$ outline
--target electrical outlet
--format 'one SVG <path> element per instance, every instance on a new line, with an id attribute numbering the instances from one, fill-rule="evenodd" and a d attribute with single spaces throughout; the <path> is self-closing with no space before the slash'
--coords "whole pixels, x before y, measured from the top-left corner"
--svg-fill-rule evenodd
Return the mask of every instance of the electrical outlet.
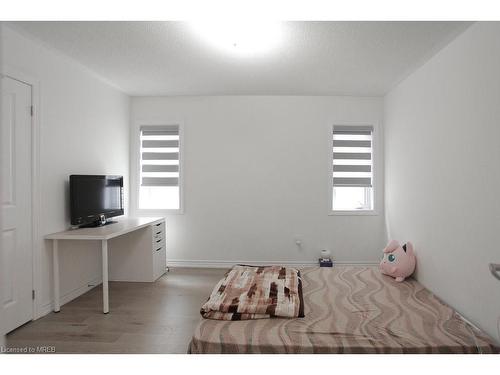
<path id="1" fill-rule="evenodd" d="M 295 245 L 299 247 L 300 248 L 301 248 L 303 244 L 302 237 L 303 236 L 297 235 L 295 236 L 294 237 L 294 241 Z"/>

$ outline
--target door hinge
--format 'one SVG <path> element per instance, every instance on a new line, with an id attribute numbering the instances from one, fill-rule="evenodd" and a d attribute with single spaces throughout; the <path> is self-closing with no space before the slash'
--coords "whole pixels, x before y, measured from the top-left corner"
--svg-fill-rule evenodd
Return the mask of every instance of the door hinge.
<path id="1" fill-rule="evenodd" d="M 34 106 L 32 106 L 34 105 L 30 106 L 30 114 L 32 118 L 34 115 Z"/>
<path id="2" fill-rule="evenodd" d="M 34 301 L 35 297 L 35 290 L 32 290 L 32 298 Z"/>

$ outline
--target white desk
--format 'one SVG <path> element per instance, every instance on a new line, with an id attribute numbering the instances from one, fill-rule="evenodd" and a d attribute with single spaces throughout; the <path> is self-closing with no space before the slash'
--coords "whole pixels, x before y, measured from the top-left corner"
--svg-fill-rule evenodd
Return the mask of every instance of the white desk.
<path id="1" fill-rule="evenodd" d="M 119 218 L 116 223 L 109 224 L 101 227 L 75 229 L 46 235 L 44 239 L 53 240 L 53 275 L 54 283 L 53 287 L 54 297 L 54 312 L 60 312 L 60 306 L 59 264 L 58 249 L 58 240 L 96 240 L 101 241 L 102 262 L 103 312 L 109 313 L 108 264 L 108 240 L 112 239 L 149 226 L 158 225 L 164 222 L 164 218 L 160 217 L 150 218 L 136 218 L 126 217 L 124 218 Z"/>

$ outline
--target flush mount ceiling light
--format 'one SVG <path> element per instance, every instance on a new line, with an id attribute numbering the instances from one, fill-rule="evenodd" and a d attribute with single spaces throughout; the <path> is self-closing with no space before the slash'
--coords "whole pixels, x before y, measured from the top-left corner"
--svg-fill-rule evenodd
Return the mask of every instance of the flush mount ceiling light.
<path id="1" fill-rule="evenodd" d="M 218 49 L 231 54 L 239 56 L 249 56 L 262 54 L 270 52 L 279 45 L 282 40 L 283 36 L 282 24 L 280 22 L 258 21 L 253 22 L 244 20 L 226 21 L 201 21 L 191 22 L 192 29 L 204 40 L 211 45 Z"/>

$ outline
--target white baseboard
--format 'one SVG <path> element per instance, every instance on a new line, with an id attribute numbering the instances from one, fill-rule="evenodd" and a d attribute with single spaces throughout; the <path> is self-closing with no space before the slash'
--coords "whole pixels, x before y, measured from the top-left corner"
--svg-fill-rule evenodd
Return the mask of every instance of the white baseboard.
<path id="1" fill-rule="evenodd" d="M 83 285 L 72 290 L 67 292 L 60 296 L 60 302 L 61 306 L 69 302 L 85 293 L 99 285 L 102 284 L 102 278 L 97 278 L 89 281 Z M 38 307 L 37 314 L 34 318 L 35 320 L 40 318 L 44 316 L 53 311 L 53 301 L 49 301 Z"/>
<path id="2" fill-rule="evenodd" d="M 272 265 L 280 265 L 290 267 L 305 267 L 318 266 L 318 261 L 239 261 L 233 261 L 219 260 L 215 261 L 203 260 L 185 260 L 179 259 L 177 260 L 167 260 L 167 266 L 174 268 L 230 268 L 234 265 L 238 264 L 257 265 L 267 266 Z M 334 261 L 334 264 L 341 265 L 347 265 L 370 266 L 378 265 L 378 262 L 370 261 Z"/>

